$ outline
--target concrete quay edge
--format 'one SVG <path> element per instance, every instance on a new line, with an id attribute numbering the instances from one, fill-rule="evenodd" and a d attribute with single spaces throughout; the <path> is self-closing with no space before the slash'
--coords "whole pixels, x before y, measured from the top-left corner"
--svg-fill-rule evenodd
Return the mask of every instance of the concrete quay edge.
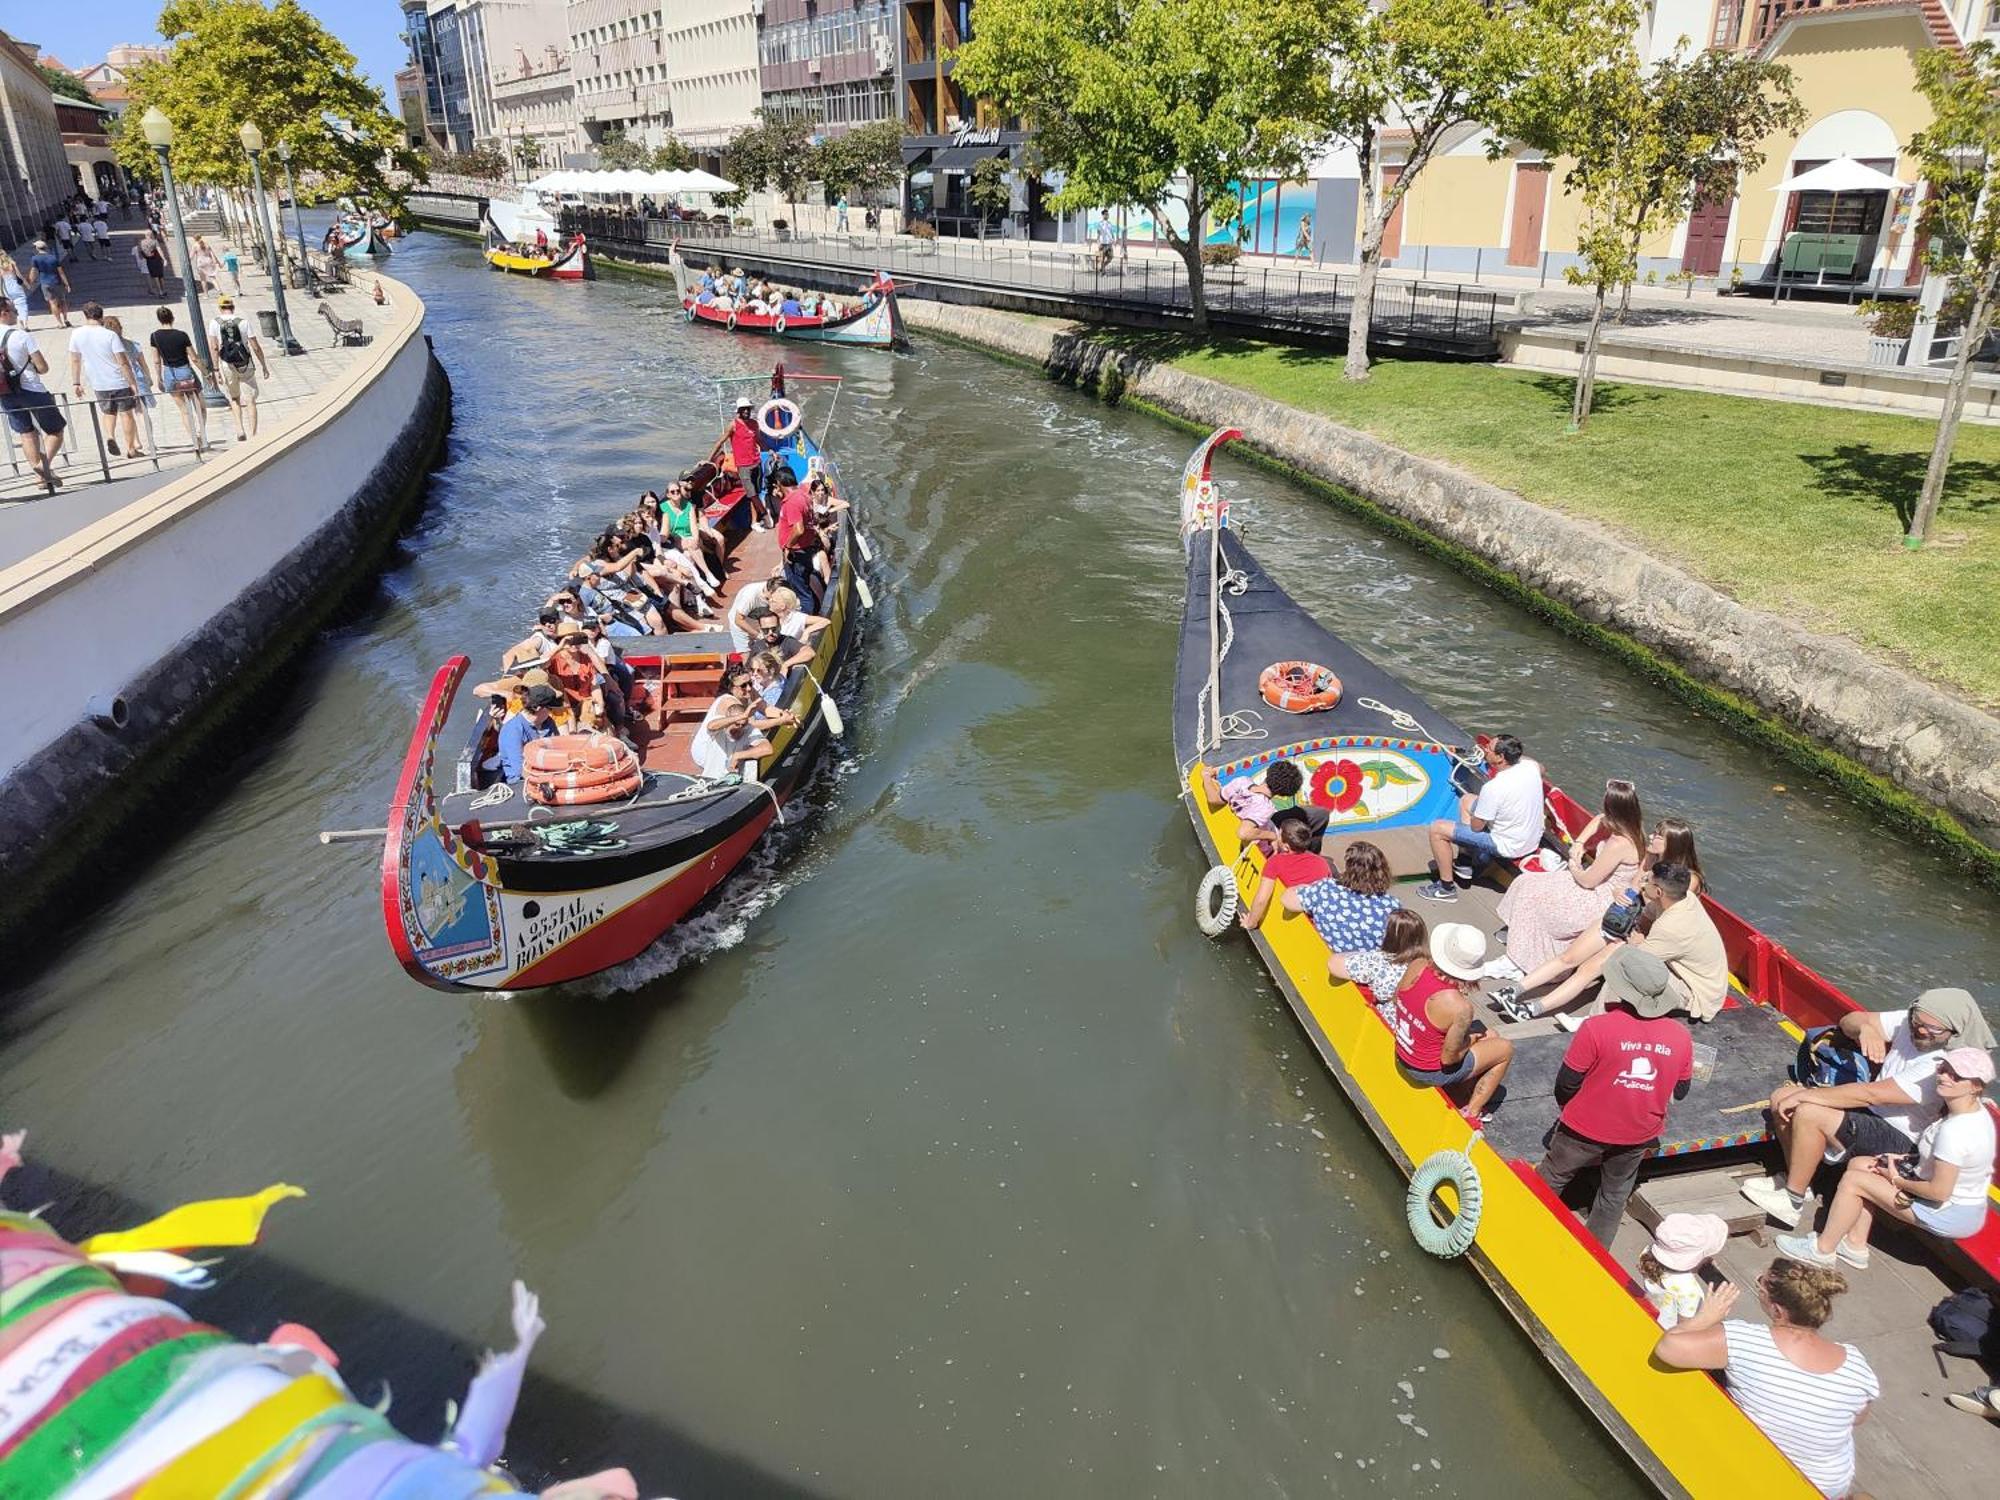
<path id="1" fill-rule="evenodd" d="M 0 574 L 0 642 L 52 639 L 76 644 L 91 693 L 123 695 L 130 719 L 116 730 L 71 707 L 26 732 L 0 767 L 0 877 L 23 896 L 0 914 L 0 930 L 18 932 L 72 891 L 115 884 L 97 858 L 144 809 L 180 810 L 162 799 L 197 777 L 189 765 L 282 672 L 376 569 L 419 500 L 450 423 L 450 385 L 423 335 L 423 305 L 407 287 L 389 282 L 398 319 L 378 332 L 368 360 L 327 390 L 314 416 L 222 455 Z M 131 591 L 137 578 L 169 598 L 177 589 L 193 597 L 181 618 L 162 610 L 156 637 L 125 641 L 108 620 L 93 641 L 105 597 Z M 319 472 L 346 451 L 375 455 L 335 490 Z M 9 651 L 0 677 L 21 686 L 37 657 Z M 241 544 L 240 576 L 203 571 Z M 340 420 L 350 416 L 379 435 L 365 442 Z"/>
<path id="2" fill-rule="evenodd" d="M 1242 428 L 1253 456 L 1304 480 L 1628 660 L 1788 759 L 1828 778 L 1896 824 L 1954 853 L 1991 881 L 2000 881 L 2000 719 L 1840 638 L 1812 632 L 1776 614 L 1743 605 L 1679 568 L 1655 559 L 1593 522 L 1565 514 L 1317 415 L 1097 342 L 1088 327 L 908 299 L 903 310 L 912 327 L 993 352 L 1203 431 L 1226 425 Z"/>

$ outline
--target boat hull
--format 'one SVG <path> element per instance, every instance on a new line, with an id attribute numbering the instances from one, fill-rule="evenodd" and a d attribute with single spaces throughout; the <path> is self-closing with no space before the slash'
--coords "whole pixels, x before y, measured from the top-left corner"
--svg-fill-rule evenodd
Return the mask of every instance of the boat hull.
<path id="1" fill-rule="evenodd" d="M 900 348 L 909 342 L 894 283 L 885 276 L 875 282 L 876 299 L 869 307 L 842 319 L 826 320 L 762 313 L 724 311 L 699 303 L 693 281 L 675 246 L 668 261 L 674 274 L 681 308 L 686 320 L 735 333 L 841 346 L 886 349 Z"/>
<path id="2" fill-rule="evenodd" d="M 493 269 L 536 278 L 563 281 L 580 281 L 592 279 L 587 247 L 580 239 L 558 252 L 546 255 L 526 255 L 505 247 L 490 247 L 483 252 L 486 261 Z"/>

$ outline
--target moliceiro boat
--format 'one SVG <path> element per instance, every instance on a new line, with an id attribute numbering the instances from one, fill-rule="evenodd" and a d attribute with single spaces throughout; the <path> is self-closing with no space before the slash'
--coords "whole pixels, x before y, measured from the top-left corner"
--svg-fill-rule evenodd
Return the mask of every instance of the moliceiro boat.
<path id="1" fill-rule="evenodd" d="M 1309 918 L 1275 899 L 1247 936 L 1327 1069 L 1393 1163 L 1408 1176 L 1412 1236 L 1434 1255 L 1462 1255 L 1592 1414 L 1664 1495 L 1808 1497 L 1821 1493 L 1705 1370 L 1672 1368 L 1654 1353 L 1663 1332 L 1634 1272 L 1666 1212 L 1710 1213 L 1718 1247 L 1707 1266 L 1711 1286 L 1727 1279 L 1743 1292 L 1730 1317 L 1761 1323 L 1757 1288 L 1777 1256 L 1752 1198 L 1777 1156 L 1764 1106 L 1797 1064 L 1804 1034 L 1857 1012 L 1856 1002 L 1704 891 L 1697 897 L 1718 931 L 1731 975 L 1720 1011 L 1696 1027 L 1690 1090 L 1672 1104 L 1610 1244 L 1599 1243 L 1536 1171 L 1558 1116 L 1558 1078 L 1572 1040 L 1553 1020 L 1495 1000 L 1498 976 L 1476 980 L 1475 1019 L 1512 1046 L 1504 1087 L 1478 1126 L 1461 1114 L 1467 1100 L 1405 1076 L 1397 1059 L 1395 995 L 1375 995 L 1329 971 L 1330 950 Z M 1257 895 L 1267 856 L 1227 797 L 1286 760 L 1301 773 L 1295 814 L 1319 834 L 1337 872 L 1351 843 L 1364 839 L 1385 857 L 1389 895 L 1425 917 L 1468 925 L 1492 955 L 1501 889 L 1516 873 L 1510 861 L 1488 868 L 1448 906 L 1416 898 L 1428 872 L 1427 824 L 1459 817 L 1459 798 L 1488 774 L 1474 737 L 1314 620 L 1263 570 L 1244 542 L 1210 466 L 1215 450 L 1241 433 L 1223 428 L 1199 446 L 1183 475 L 1181 515 L 1188 577 L 1173 707 L 1173 738 L 1184 798 L 1211 868 L 1196 905 L 1203 929 L 1221 936 Z M 1859 1349 L 1881 1378 L 1869 1420 L 1857 1427 L 1857 1492 L 1888 1496 L 1977 1492 L 1991 1486 L 2000 1430 L 1944 1405 L 1945 1381 L 1917 1378 L 1930 1359 L 1929 1310 L 1966 1285 L 1991 1290 L 2000 1271 L 2000 1197 L 1989 1191 L 1983 1227 L 1964 1239 L 1904 1233 L 1875 1248 L 1873 1269 L 1846 1268 L 1850 1289 L 1825 1331 Z M 1519 866 L 1560 865 L 1590 818 L 1584 806 L 1545 782 L 1545 839 Z M 1976 1386 L 1978 1367 L 1962 1363 L 1946 1379 Z M 1317 869 L 1296 865 L 1308 893 Z"/>
<path id="2" fill-rule="evenodd" d="M 584 234 L 579 232 L 564 240 L 556 219 L 543 205 L 533 189 L 525 189 L 519 202 L 496 199 L 489 202 L 482 222 L 484 258 L 492 268 L 517 274 L 567 281 L 596 279 Z"/>
<path id="3" fill-rule="evenodd" d="M 429 986 L 450 990 L 521 990 L 574 980 L 633 958 L 662 936 L 732 872 L 796 798 L 829 737 L 843 729 L 830 695 L 850 663 L 868 595 L 853 509 L 837 510 L 826 528 L 828 565 L 810 655 L 781 674 L 774 710 L 790 721 L 768 731 L 763 753 L 727 771 L 716 762 L 710 727 L 728 668 L 742 656 L 726 627 L 730 606 L 748 587 L 774 578 L 782 562 L 774 529 L 753 530 L 750 498 L 739 482 L 727 430 L 710 457 L 681 480 L 727 548 L 717 627 L 617 640 L 629 675 L 627 743 L 606 734 L 529 741 L 520 781 L 503 780 L 494 767 L 500 728 L 521 679 L 490 684 L 439 784 L 437 759 L 470 661 L 457 655 L 438 668 L 418 717 L 391 805 L 380 873 L 384 921 L 392 948 L 408 973 Z M 802 484 L 821 474 L 844 500 L 838 470 L 790 396 L 781 365 L 756 416 L 764 474 L 786 469 Z M 794 380 L 838 396 L 838 378 L 804 376 Z"/>
<path id="4" fill-rule="evenodd" d="M 786 309 L 784 303 L 750 296 L 750 287 L 765 281 L 736 270 L 715 278 L 714 288 L 703 284 L 713 273 L 692 270 L 684 263 L 678 240 L 670 248 L 669 265 L 674 275 L 680 304 L 687 321 L 721 327 L 731 332 L 753 333 L 794 340 L 876 348 L 901 347 L 908 342 L 893 280 L 880 274 L 855 298 L 838 299 L 848 310 L 829 314 Z"/>
<path id="5" fill-rule="evenodd" d="M 330 253 L 338 243 L 349 255 L 365 255 L 379 258 L 393 253 L 388 232 L 391 226 L 386 218 L 379 215 L 344 211 L 329 228 L 324 238 L 322 248 Z"/>

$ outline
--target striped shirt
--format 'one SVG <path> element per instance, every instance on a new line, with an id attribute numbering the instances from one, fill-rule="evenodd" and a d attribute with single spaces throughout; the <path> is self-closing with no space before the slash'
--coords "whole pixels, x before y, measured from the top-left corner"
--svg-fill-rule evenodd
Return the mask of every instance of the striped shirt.
<path id="1" fill-rule="evenodd" d="M 1822 1374 L 1805 1371 L 1784 1356 L 1766 1325 L 1728 1319 L 1722 1325 L 1729 1353 L 1725 1370 L 1730 1398 L 1826 1497 L 1836 1500 L 1849 1494 L 1855 1478 L 1854 1424 L 1861 1413 L 1881 1393 L 1877 1378 L 1858 1348 L 1844 1343 L 1845 1361 L 1832 1372 Z"/>

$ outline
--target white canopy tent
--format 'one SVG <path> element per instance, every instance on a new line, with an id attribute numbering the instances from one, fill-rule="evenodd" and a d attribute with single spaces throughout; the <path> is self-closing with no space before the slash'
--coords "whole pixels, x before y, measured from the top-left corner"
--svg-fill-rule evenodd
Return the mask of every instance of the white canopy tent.
<path id="1" fill-rule="evenodd" d="M 720 177 L 701 171 L 643 171 L 632 168 L 604 171 L 559 170 L 545 174 L 529 183 L 528 187 L 535 192 L 579 196 L 656 195 L 728 192 L 735 190 L 735 185 Z"/>
<path id="2" fill-rule="evenodd" d="M 1816 191 L 1836 194 L 1866 191 L 1897 191 L 1909 185 L 1880 170 L 1848 157 L 1842 156 L 1780 183 L 1770 190 L 1776 192 L 1795 192 Z"/>

